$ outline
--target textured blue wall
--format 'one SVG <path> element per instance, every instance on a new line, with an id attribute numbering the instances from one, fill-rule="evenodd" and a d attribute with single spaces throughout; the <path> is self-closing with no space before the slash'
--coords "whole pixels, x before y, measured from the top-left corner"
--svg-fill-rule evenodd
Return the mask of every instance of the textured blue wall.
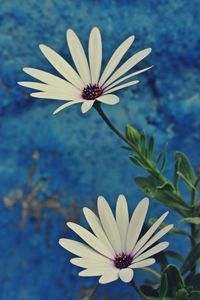
<path id="1" fill-rule="evenodd" d="M 151 46 L 154 52 L 146 59 L 144 65 L 155 65 L 154 69 L 138 77 L 141 81 L 139 85 L 120 92 L 121 100 L 120 104 L 113 107 L 105 106 L 105 110 L 115 124 L 122 130 L 126 123 L 131 123 L 138 127 L 156 135 L 158 151 L 168 140 L 169 148 L 169 155 L 166 174 L 172 176 L 172 160 L 175 149 L 181 150 L 188 154 L 196 168 L 200 165 L 199 150 L 199 133 L 200 121 L 199 117 L 200 101 L 199 51 L 200 45 L 199 27 L 200 11 L 199 1 L 176 0 L 96 1 L 45 0 L 41 1 L 31 0 L 0 0 L 0 11 L 0 97 L 0 134 L 1 138 L 0 151 L 1 200 L 0 233 L 0 300 L 82 299 L 84 292 L 97 281 L 93 278 L 77 278 L 78 269 L 69 264 L 69 255 L 58 246 L 58 238 L 71 234 L 64 232 L 65 220 L 79 220 L 84 224 L 81 212 L 81 206 L 94 207 L 97 196 L 102 193 L 113 205 L 118 194 L 125 193 L 132 209 L 143 195 L 133 183 L 133 177 L 142 173 L 128 161 L 128 153 L 121 147 L 121 143 L 102 122 L 93 109 L 86 115 L 80 114 L 80 105 L 64 111 L 56 116 L 52 116 L 52 111 L 59 104 L 55 101 L 32 99 L 26 90 L 16 85 L 16 81 L 27 79 L 20 69 L 25 66 L 37 67 L 53 71 L 38 49 L 38 44 L 45 43 L 70 59 L 65 39 L 65 29 L 72 28 L 77 32 L 86 46 L 90 28 L 95 25 L 102 30 L 105 62 L 117 45 L 130 35 L 134 34 L 137 38 L 129 53 Z M 134 294 L 130 286 L 119 282 L 99 288 L 96 299 L 108 299 L 110 294 L 116 299 L 131 299 Z M 149 216 L 159 216 L 165 209 L 152 199 Z M 187 249 L 185 242 L 169 237 L 171 241 L 171 249 Z M 138 272 L 135 279 L 140 282 L 146 273 Z M 171 213 L 169 220 L 178 223 L 176 214 Z"/>

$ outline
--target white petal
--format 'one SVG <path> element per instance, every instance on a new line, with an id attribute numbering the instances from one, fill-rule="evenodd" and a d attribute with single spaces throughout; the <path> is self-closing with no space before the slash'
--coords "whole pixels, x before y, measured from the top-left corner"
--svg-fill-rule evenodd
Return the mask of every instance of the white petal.
<path id="1" fill-rule="evenodd" d="M 65 78 L 75 86 L 80 89 L 84 88 L 83 87 L 83 83 L 81 79 L 74 69 L 71 66 L 66 60 L 62 58 L 59 54 L 49 47 L 45 45 L 40 45 L 39 47 L 43 54 L 57 71 Z"/>
<path id="2" fill-rule="evenodd" d="M 151 52 L 151 48 L 149 48 L 142 50 L 135 54 L 130 58 L 121 66 L 115 71 L 111 77 L 107 80 L 103 86 L 104 87 L 106 87 L 127 72 L 143 59 Z"/>
<path id="3" fill-rule="evenodd" d="M 79 39 L 73 30 L 69 29 L 68 31 L 67 29 L 67 40 L 69 49 L 73 60 L 78 72 L 81 77 L 81 78 L 85 84 L 89 84 L 91 82 L 90 75 L 89 67 L 87 59 L 83 48 Z"/>
<path id="4" fill-rule="evenodd" d="M 19 85 L 33 89 L 35 89 L 41 91 L 48 91 L 50 87 L 49 85 L 43 83 L 33 82 L 18 82 Z M 54 89 L 55 91 L 55 88 Z"/>
<path id="5" fill-rule="evenodd" d="M 133 80 L 135 81 L 131 81 L 127 83 L 117 86 L 111 89 L 109 89 L 105 92 L 103 93 L 106 94 L 111 93 L 118 90 L 125 88 L 129 86 L 134 85 L 140 82 L 138 81 L 140 80 Z"/>
<path id="6" fill-rule="evenodd" d="M 118 279 L 119 277 L 119 271 L 118 269 L 114 269 L 114 268 L 108 272 L 105 272 L 101 277 L 99 280 L 100 285 L 101 284 L 104 284 L 112 282 Z"/>
<path id="7" fill-rule="evenodd" d="M 70 261 L 71 263 L 75 265 L 83 268 L 87 268 L 102 267 L 112 267 L 113 263 L 112 261 L 106 258 L 105 257 L 105 261 L 100 260 L 96 260 L 89 258 L 72 258 Z"/>
<path id="8" fill-rule="evenodd" d="M 107 95 L 103 95 L 95 99 L 103 103 L 110 105 L 114 105 L 118 103 L 119 103 L 120 100 L 119 97 L 113 94 L 109 94 Z"/>
<path id="9" fill-rule="evenodd" d="M 157 229 L 167 216 L 169 212 L 167 212 L 163 214 L 149 229 L 141 238 L 137 243 L 134 248 L 132 254 L 133 252 L 133 255 L 138 252 L 138 249 L 139 251 L 146 242 L 147 242 Z"/>
<path id="10" fill-rule="evenodd" d="M 134 257 L 134 263 L 140 261 L 141 261 L 158 253 L 162 251 L 169 246 L 169 243 L 167 242 L 162 242 L 158 244 L 147 251 L 138 256 L 137 255 L 135 259 Z"/>
<path id="11" fill-rule="evenodd" d="M 124 195 L 119 195 L 117 202 L 116 209 L 116 220 L 118 228 L 120 233 L 122 245 L 122 249 L 125 249 L 125 246 L 127 231 L 129 223 L 129 216 L 127 203 L 126 199 Z"/>
<path id="12" fill-rule="evenodd" d="M 144 223 L 145 218 L 147 213 L 149 203 L 149 199 L 147 198 L 145 198 L 141 200 L 135 209 L 132 215 L 128 229 L 127 236 L 126 245 L 126 249 L 127 253 L 130 253 L 133 249 L 137 241 Z"/>
<path id="13" fill-rule="evenodd" d="M 90 66 L 91 80 L 93 84 L 98 83 L 101 68 L 102 58 L 102 44 L 101 35 L 99 29 L 96 27 L 94 27 L 91 32 L 89 40 L 89 60 Z"/>
<path id="14" fill-rule="evenodd" d="M 130 282 L 132 280 L 133 276 L 134 273 L 132 269 L 128 268 L 124 269 L 121 269 L 119 272 L 119 276 L 122 281 L 126 283 Z"/>
<path id="15" fill-rule="evenodd" d="M 130 78 L 146 71 L 152 68 L 154 66 L 150 66 L 150 67 L 145 68 L 141 70 L 135 72 L 123 77 L 118 80 L 117 80 L 113 83 L 106 87 L 104 90 L 107 91 L 107 90 L 112 88 L 122 82 Z"/>
<path id="16" fill-rule="evenodd" d="M 134 269 L 139 268 L 143 268 L 151 265 L 155 263 L 156 262 L 155 259 L 151 258 L 137 262 L 134 263 L 129 266 L 129 267 Z"/>
<path id="17" fill-rule="evenodd" d="M 86 208 L 84 208 L 83 211 L 86 219 L 89 225 L 94 233 L 97 237 L 98 238 L 109 248 L 113 255 L 114 257 L 115 255 L 115 253 L 104 231 L 101 224 L 99 219 L 90 209 Z"/>
<path id="18" fill-rule="evenodd" d="M 52 74 L 39 69 L 31 68 L 23 68 L 23 71 L 29 75 L 49 85 L 58 89 L 66 92 L 68 89 L 72 89 L 76 91 L 76 92 L 80 94 L 80 89 L 77 88 L 65 80 L 59 77 Z"/>
<path id="19" fill-rule="evenodd" d="M 81 107 L 82 114 L 83 113 L 85 113 L 89 111 L 92 107 L 95 101 L 96 100 L 88 100 L 84 101 Z"/>
<path id="20" fill-rule="evenodd" d="M 60 106 L 52 113 L 55 114 L 56 114 L 62 110 L 72 105 L 78 104 L 84 102 L 83 100 L 78 100 L 80 101 L 71 101 Z"/>
<path id="21" fill-rule="evenodd" d="M 116 253 L 117 254 L 118 254 L 122 251 L 121 240 L 118 228 L 114 217 L 109 205 L 108 204 L 104 197 L 100 196 L 98 198 L 98 211 L 102 226 L 112 246 Z"/>
<path id="22" fill-rule="evenodd" d="M 170 225 L 166 226 L 162 229 L 147 242 L 136 254 L 137 256 L 141 253 L 142 253 L 157 241 L 168 232 L 173 228 L 173 225 Z"/>
<path id="23" fill-rule="evenodd" d="M 62 238 L 62 239 L 59 240 L 59 244 L 65 249 L 70 252 L 80 257 L 91 259 L 98 261 L 103 262 L 105 261 L 105 257 L 92 249 L 92 248 L 84 244 L 77 241 Z"/>
<path id="24" fill-rule="evenodd" d="M 102 275 L 106 272 L 110 272 L 110 269 L 112 272 L 112 268 L 100 267 L 92 267 L 94 268 L 90 268 L 80 272 L 79 273 L 78 275 L 83 277 L 98 276 Z"/>
<path id="25" fill-rule="evenodd" d="M 113 256 L 109 249 L 103 244 L 103 242 L 93 235 L 93 234 L 83 227 L 77 224 L 70 222 L 67 223 L 67 224 L 69 228 L 70 228 L 78 235 L 90 246 L 98 252 L 112 259 L 113 257 Z"/>
<path id="26" fill-rule="evenodd" d="M 132 36 L 127 39 L 116 49 L 111 58 L 106 66 L 106 67 L 100 79 L 99 84 L 101 87 L 107 79 L 112 73 L 115 69 L 121 60 L 124 55 L 130 47 L 132 44 L 134 40 L 134 36 Z"/>
<path id="27" fill-rule="evenodd" d="M 71 95 L 70 93 L 68 94 L 64 93 L 61 91 L 49 91 L 45 92 L 34 92 L 29 95 L 35 98 L 50 99 L 57 100 L 70 101 L 74 103 L 75 102 L 83 102 L 83 100 L 79 100 L 78 96 Z"/>
<path id="28" fill-rule="evenodd" d="M 45 97 L 44 96 L 42 93 L 39 93 L 39 96 L 41 95 L 42 96 L 37 98 L 46 98 L 47 98 L 59 100 L 79 100 L 80 98 L 80 91 L 70 84 L 66 82 L 66 84 L 65 89 L 58 87 L 60 86 L 57 87 L 42 83 L 34 82 L 18 82 L 19 85 L 33 89 L 40 90 L 38 91 L 46 92 L 45 95 Z M 34 96 L 32 97 L 37 97 L 37 95 L 38 94 L 33 94 Z"/>

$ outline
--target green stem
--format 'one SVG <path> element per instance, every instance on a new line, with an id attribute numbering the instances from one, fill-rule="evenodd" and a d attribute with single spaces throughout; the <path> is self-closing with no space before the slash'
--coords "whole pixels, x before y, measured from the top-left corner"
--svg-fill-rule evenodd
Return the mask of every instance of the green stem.
<path id="1" fill-rule="evenodd" d="M 191 237 L 192 235 L 191 242 L 192 248 L 196 246 L 197 242 L 196 241 L 196 228 L 195 224 L 191 224 Z M 192 216 L 195 212 L 195 206 L 194 208 L 195 200 L 195 196 L 196 192 L 195 188 L 192 188 L 191 193 L 191 200 L 192 212 Z M 196 265 L 195 264 L 191 271 L 194 273 L 195 273 L 196 269 Z"/>
<path id="2" fill-rule="evenodd" d="M 132 286 L 136 291 L 138 293 L 142 300 L 148 300 L 149 298 L 143 293 L 139 287 L 138 288 L 133 278 L 131 282 L 130 282 Z"/>
<path id="3" fill-rule="evenodd" d="M 92 300 L 100 284 L 99 283 L 98 281 L 97 283 L 90 293 L 88 293 L 90 294 L 83 299 L 85 300 Z"/>
<path id="4" fill-rule="evenodd" d="M 163 184 L 170 184 L 172 187 L 172 192 L 180 202 L 182 202 L 186 208 L 189 208 L 181 196 L 176 190 L 170 183 L 161 173 L 151 161 L 143 155 L 136 145 L 129 141 L 111 122 L 108 118 L 103 111 L 99 102 L 96 102 L 94 106 L 94 107 L 97 111 L 104 121 L 117 136 L 118 136 L 128 145 L 136 152 L 145 164 L 149 172 L 155 177 L 162 181 Z"/>
<path id="5" fill-rule="evenodd" d="M 158 279 L 160 280 L 161 276 L 159 273 L 152 269 L 147 267 L 146 267 L 142 268 L 142 269 L 152 274 Z"/>

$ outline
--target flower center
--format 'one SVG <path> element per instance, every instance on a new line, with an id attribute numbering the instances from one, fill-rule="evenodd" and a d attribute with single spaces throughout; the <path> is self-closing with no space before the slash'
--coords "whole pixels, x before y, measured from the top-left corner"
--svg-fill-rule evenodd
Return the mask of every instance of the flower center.
<path id="1" fill-rule="evenodd" d="M 114 264 L 116 268 L 121 269 L 126 268 L 130 265 L 131 265 L 133 258 L 131 255 L 128 255 L 124 253 L 121 254 L 116 256 L 114 260 Z"/>
<path id="2" fill-rule="evenodd" d="M 85 87 L 84 88 L 82 92 L 82 98 L 88 100 L 93 100 L 102 95 L 103 91 L 103 89 L 97 84 L 89 84 Z"/>

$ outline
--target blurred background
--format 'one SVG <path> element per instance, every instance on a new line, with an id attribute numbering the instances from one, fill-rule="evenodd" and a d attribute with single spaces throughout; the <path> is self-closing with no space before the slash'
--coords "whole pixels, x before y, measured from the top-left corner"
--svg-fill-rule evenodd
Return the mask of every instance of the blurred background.
<path id="1" fill-rule="evenodd" d="M 200 78 L 199 74 L 200 58 L 200 39 L 199 32 L 200 8 L 199 1 L 174 0 L 95 1 L 45 0 L 41 1 L 31 0 L 0 0 L 0 98 L 0 158 L 1 196 L 0 207 L 0 300 L 10 300 L 71 299 L 81 300 L 97 282 L 97 278 L 81 278 L 77 276 L 79 269 L 69 263 L 70 255 L 58 245 L 58 238 L 72 236 L 65 226 L 67 219 L 85 225 L 82 213 L 83 205 L 94 209 L 98 195 L 104 195 L 113 207 L 120 192 L 126 195 L 131 211 L 144 195 L 134 183 L 133 177 L 143 173 L 128 160 L 129 153 L 122 147 L 122 143 L 106 126 L 93 109 L 85 115 L 81 114 L 79 105 L 74 106 L 53 117 L 52 112 L 58 105 L 57 101 L 34 99 L 29 96 L 29 91 L 17 85 L 17 81 L 31 79 L 22 72 L 24 66 L 35 67 L 56 73 L 37 48 L 40 43 L 46 44 L 71 61 L 65 38 L 66 29 L 71 28 L 76 31 L 86 48 L 90 30 L 94 26 L 98 26 L 102 32 L 104 63 L 108 60 L 115 48 L 130 35 L 134 34 L 137 38 L 128 53 L 129 57 L 135 52 L 147 47 L 152 47 L 154 52 L 135 69 L 155 64 L 153 69 L 138 76 L 139 85 L 125 89 L 118 93 L 121 98 L 121 103 L 112 107 L 104 105 L 105 111 L 117 127 L 123 131 L 127 123 L 133 124 L 136 128 L 156 136 L 156 146 L 158 153 L 168 142 L 168 160 L 165 175 L 172 179 L 174 150 L 181 150 L 189 156 L 198 174 L 200 170 L 199 141 L 200 123 L 199 115 L 200 103 Z M 117 282 L 99 287 L 95 299 L 138 299 L 130 285 Z M 176 249 L 187 254 L 189 241 L 168 234 L 171 250 Z M 157 217 L 167 209 L 151 199 L 148 217 Z M 138 283 L 149 277 L 148 273 L 138 271 L 135 278 Z M 175 213 L 171 212 L 168 221 L 182 227 Z"/>

